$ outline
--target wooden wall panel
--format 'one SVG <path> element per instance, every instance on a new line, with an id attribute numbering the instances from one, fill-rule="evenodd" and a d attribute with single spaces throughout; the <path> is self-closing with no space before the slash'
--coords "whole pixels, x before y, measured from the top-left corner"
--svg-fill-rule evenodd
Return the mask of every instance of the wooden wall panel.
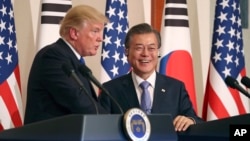
<path id="1" fill-rule="evenodd" d="M 165 0 L 151 0 L 151 23 L 152 27 L 159 31 L 160 31 L 162 18 L 163 8 L 164 8 Z"/>

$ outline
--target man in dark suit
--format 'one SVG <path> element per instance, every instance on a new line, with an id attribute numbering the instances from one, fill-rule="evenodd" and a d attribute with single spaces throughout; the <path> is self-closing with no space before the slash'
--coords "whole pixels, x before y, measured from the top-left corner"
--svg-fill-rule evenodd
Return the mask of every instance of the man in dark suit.
<path id="1" fill-rule="evenodd" d="M 136 25 L 129 30 L 126 37 L 125 41 L 126 53 L 128 61 L 132 67 L 132 71 L 128 74 L 115 79 L 108 81 L 102 85 L 108 90 L 110 94 L 120 105 L 124 112 L 125 112 L 131 108 L 137 107 L 143 109 L 144 102 L 141 102 L 143 94 L 142 95 L 143 90 L 140 86 L 141 82 L 147 81 L 149 83 L 149 87 L 147 88 L 149 100 L 145 106 L 146 106 L 145 112 L 149 114 L 163 113 L 167 113 L 172 115 L 174 119 L 173 123 L 175 127 L 176 131 L 184 131 L 191 125 L 197 123 L 204 122 L 200 117 L 198 117 L 193 108 L 186 89 L 183 82 L 180 81 L 171 77 L 159 74 L 155 69 L 156 69 L 158 63 L 159 49 L 161 46 L 161 39 L 160 35 L 156 30 L 152 29 L 150 25 L 144 23 Z M 103 93 L 101 93 L 99 98 L 102 105 L 106 108 L 108 112 L 115 114 L 120 112 L 120 111 L 116 104 L 108 97 Z"/>
<path id="2" fill-rule="evenodd" d="M 55 42 L 41 49 L 36 55 L 31 68 L 28 81 L 27 97 L 26 112 L 25 110 L 24 124 L 40 121 L 70 114 L 86 114 L 107 113 L 97 102 L 97 96 L 90 82 L 78 72 L 78 67 L 80 63 L 79 59 L 85 56 L 91 56 L 96 55 L 99 46 L 103 39 L 102 35 L 104 27 L 104 24 L 108 22 L 108 19 L 100 12 L 89 6 L 83 5 L 79 5 L 70 9 L 61 22 L 60 33 L 61 38 Z M 73 79 L 68 76 L 63 70 L 62 67 L 65 62 L 69 67 L 69 74 L 73 69 L 83 83 L 84 89 Z"/>

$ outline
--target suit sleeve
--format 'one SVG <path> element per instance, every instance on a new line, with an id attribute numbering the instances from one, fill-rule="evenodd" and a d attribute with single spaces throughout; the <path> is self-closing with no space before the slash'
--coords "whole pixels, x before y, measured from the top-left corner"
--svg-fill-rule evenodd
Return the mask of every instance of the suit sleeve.
<path id="1" fill-rule="evenodd" d="M 46 88 L 51 95 L 51 97 L 59 106 L 64 107 L 61 109 L 66 109 L 70 113 L 92 114 L 96 114 L 96 110 L 95 107 L 93 103 L 87 95 L 74 80 L 65 74 L 62 69 L 62 65 L 64 62 L 68 62 L 68 57 L 66 56 L 62 56 L 61 54 L 57 54 L 57 52 L 51 53 L 47 53 L 41 61 L 40 70 L 42 72 L 40 75 L 42 85 Z M 85 78 L 81 77 L 79 73 L 77 73 L 77 69 L 75 69 L 77 74 L 81 79 L 86 86 L 86 89 L 89 89 L 89 86 L 86 85 L 87 80 Z M 91 91 L 87 91 L 90 93 L 88 93 L 91 97 L 95 94 L 91 94 Z M 94 102 L 98 102 L 96 100 L 96 98 Z M 100 108 L 101 108 L 99 104 L 98 106 Z"/>
<path id="2" fill-rule="evenodd" d="M 181 94 L 179 103 L 180 107 L 180 114 L 184 115 L 188 117 L 189 117 L 195 121 L 195 123 L 199 123 L 204 122 L 196 113 L 194 110 L 194 109 L 189 96 L 186 89 L 184 84 L 182 82 L 181 87 Z"/>

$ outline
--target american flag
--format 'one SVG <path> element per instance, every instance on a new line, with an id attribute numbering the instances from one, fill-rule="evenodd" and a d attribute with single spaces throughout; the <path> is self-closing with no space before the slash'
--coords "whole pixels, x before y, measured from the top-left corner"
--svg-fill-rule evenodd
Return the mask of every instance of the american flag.
<path id="1" fill-rule="evenodd" d="M 163 11 L 163 15 L 161 29 L 162 42 L 162 46 L 160 50 L 162 58 L 160 60 L 159 72 L 175 78 L 180 80 L 184 82 L 195 111 L 197 111 L 196 96 L 195 91 L 194 78 L 193 67 L 191 47 L 190 33 L 188 17 L 187 6 L 186 0 L 165 0 L 165 6 Z"/>
<path id="2" fill-rule="evenodd" d="M 68 10 L 72 7 L 72 3 L 71 0 L 42 0 L 41 7 L 41 23 L 40 28 L 38 34 L 38 42 L 37 47 L 38 45 L 38 50 L 49 44 L 50 44 L 57 40 L 60 36 L 59 34 L 60 22 L 63 18 Z"/>
<path id="3" fill-rule="evenodd" d="M 125 54 L 125 49 L 124 42 L 126 34 L 128 31 L 128 26 L 127 5 L 127 1 L 125 0 L 107 0 L 106 7 L 106 11 L 105 15 L 109 18 L 110 22 L 105 26 L 104 33 L 104 41 L 102 45 L 101 66 L 102 64 L 101 73 L 101 82 L 105 82 L 112 79 L 128 73 L 130 69 L 130 65 L 128 64 L 126 55 Z"/>
<path id="4" fill-rule="evenodd" d="M 18 55 L 16 38 L 16 34 L 14 20 L 14 14 L 12 4 L 10 0 L 0 0 L 1 7 L 0 8 L 0 65 L 0 130 L 18 127 L 23 125 L 23 108 L 22 101 L 20 77 L 18 59 Z"/>
<path id="5" fill-rule="evenodd" d="M 227 76 L 231 76 L 239 81 L 246 74 L 243 49 L 242 30 L 241 24 L 240 11 L 239 0 L 217 0 L 216 5 L 215 17 L 214 22 L 214 28 L 210 61 L 206 88 L 203 109 L 203 118 L 206 120 L 212 120 L 219 119 L 236 115 L 248 113 L 249 111 L 249 102 L 247 97 L 240 93 L 235 89 L 228 87 L 224 81 Z"/>

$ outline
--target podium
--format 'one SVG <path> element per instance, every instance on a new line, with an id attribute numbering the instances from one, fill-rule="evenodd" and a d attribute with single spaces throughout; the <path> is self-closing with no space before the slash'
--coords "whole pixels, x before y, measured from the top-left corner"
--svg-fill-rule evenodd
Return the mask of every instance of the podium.
<path id="1" fill-rule="evenodd" d="M 184 133 L 180 134 L 178 134 L 178 137 L 179 141 L 229 141 L 230 133 L 230 125 L 237 125 L 235 124 L 242 125 L 240 124 L 245 125 L 247 124 L 250 125 L 250 114 L 243 114 L 245 115 L 241 115 L 229 117 L 227 118 L 210 121 L 204 123 L 193 125 L 191 125 L 189 129 Z"/>
<path id="2" fill-rule="evenodd" d="M 124 132 L 123 127 L 123 115 L 70 115 L 47 120 L 25 125 L 21 127 L 10 129 L 0 132 L 0 140 L 3 141 L 99 141 L 103 140 L 112 141 L 112 140 L 119 141 L 127 141 L 128 139 Z M 178 136 L 174 130 L 172 116 L 167 114 L 156 114 L 152 115 L 148 115 L 149 120 L 151 125 L 151 134 L 149 140 L 158 141 L 162 140 L 167 141 L 177 141 Z"/>

